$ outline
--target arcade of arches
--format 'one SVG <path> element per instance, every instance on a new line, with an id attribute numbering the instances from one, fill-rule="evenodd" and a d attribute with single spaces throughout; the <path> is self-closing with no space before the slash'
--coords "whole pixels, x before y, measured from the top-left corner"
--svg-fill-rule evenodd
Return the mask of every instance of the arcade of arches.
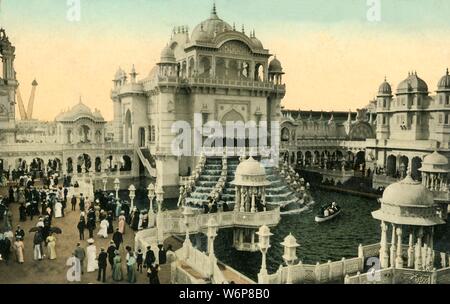
<path id="1" fill-rule="evenodd" d="M 282 160 L 298 167 L 313 167 L 332 170 L 334 169 L 339 170 L 343 169 L 347 170 L 364 171 L 366 163 L 365 158 L 365 151 L 347 151 L 347 152 L 340 150 L 308 150 L 293 152 L 286 151 L 282 153 Z"/>

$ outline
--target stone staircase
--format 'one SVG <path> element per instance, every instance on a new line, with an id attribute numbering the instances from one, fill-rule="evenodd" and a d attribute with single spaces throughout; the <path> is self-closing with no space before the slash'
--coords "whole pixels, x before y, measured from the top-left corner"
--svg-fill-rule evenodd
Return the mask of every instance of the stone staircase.
<path id="1" fill-rule="evenodd" d="M 276 174 L 272 167 L 266 167 L 267 179 L 272 183 L 266 190 L 266 200 L 269 205 L 280 206 L 283 208 L 288 208 L 290 209 L 289 205 L 298 205 L 303 204 L 297 195 L 297 194 L 292 191 L 283 179 L 283 178 Z M 226 185 L 222 195 L 222 200 L 229 204 L 233 204 L 235 199 L 235 187 L 231 183 L 234 179 L 236 169 L 239 164 L 239 158 L 228 158 L 228 176 Z"/>
<path id="2" fill-rule="evenodd" d="M 196 184 L 193 192 L 185 199 L 188 204 L 200 205 L 204 202 L 207 202 L 209 196 L 219 180 L 221 174 L 222 168 L 222 160 L 219 158 L 207 158 L 203 171 L 198 180 Z"/>

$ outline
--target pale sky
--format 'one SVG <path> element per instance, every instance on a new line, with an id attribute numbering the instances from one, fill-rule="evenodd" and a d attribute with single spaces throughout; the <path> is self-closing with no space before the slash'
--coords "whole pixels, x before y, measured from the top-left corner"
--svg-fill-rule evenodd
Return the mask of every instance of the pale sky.
<path id="1" fill-rule="evenodd" d="M 437 82 L 450 64 L 450 0 L 380 0 L 381 13 L 379 22 L 369 22 L 366 17 L 369 8 L 366 0 L 216 0 L 219 17 L 239 28 L 244 24 L 248 34 L 252 28 L 267 49 L 283 63 L 287 93 L 284 103 L 286 108 L 308 110 L 355 110 L 366 105 L 375 95 L 385 75 L 394 88 L 413 70 L 428 83 L 430 91 L 436 90 Z M 188 25 L 190 29 L 209 17 L 213 0 L 81 0 L 81 21 L 71 23 L 66 17 L 68 9 L 67 0 L 2 0 L 1 5 L 0 21 L 16 48 L 15 65 L 22 95 L 26 106 L 34 77 L 38 82 L 35 106 L 35 118 L 51 120 L 62 110 L 75 105 L 81 95 L 84 103 L 91 107 L 100 109 L 107 120 L 112 119 L 112 104 L 109 96 L 113 77 L 119 65 L 129 72 L 133 63 L 141 77 L 148 74 L 158 60 L 162 49 L 168 43 L 173 26 Z"/>

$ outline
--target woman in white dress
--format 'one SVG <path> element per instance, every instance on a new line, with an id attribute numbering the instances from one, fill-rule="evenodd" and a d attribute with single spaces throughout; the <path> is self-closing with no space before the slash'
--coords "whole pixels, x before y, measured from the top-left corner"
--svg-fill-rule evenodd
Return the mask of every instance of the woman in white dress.
<path id="1" fill-rule="evenodd" d="M 62 205 L 60 201 L 58 201 L 55 205 L 55 218 L 61 218 L 62 216 Z"/>
<path id="2" fill-rule="evenodd" d="M 95 244 L 94 246 L 94 241 L 93 239 L 89 239 L 88 241 L 89 245 L 86 249 L 87 261 L 87 272 L 93 272 L 97 270 L 98 268 L 98 263 L 96 259 L 97 257 L 97 250 Z"/>
<path id="3" fill-rule="evenodd" d="M 109 225 L 109 221 L 108 223 L 107 219 L 103 219 L 100 224 L 100 228 L 97 234 L 97 235 L 106 239 L 107 237 L 108 239 L 108 232 L 107 232 Z"/>

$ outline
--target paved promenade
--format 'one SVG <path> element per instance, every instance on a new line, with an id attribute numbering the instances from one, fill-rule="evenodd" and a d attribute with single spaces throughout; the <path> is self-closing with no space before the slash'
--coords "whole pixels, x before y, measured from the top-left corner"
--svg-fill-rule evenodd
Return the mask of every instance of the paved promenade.
<path id="1" fill-rule="evenodd" d="M 34 217 L 33 221 L 27 220 L 27 222 L 18 223 L 19 220 L 18 204 L 13 204 L 11 207 L 13 214 L 13 233 L 19 223 L 25 231 L 25 263 L 21 265 L 17 263 L 13 250 L 8 265 L 4 261 L 0 261 L 0 284 L 62 284 L 69 283 L 66 278 L 66 274 L 69 268 L 66 266 L 66 262 L 74 250 L 79 239 L 78 231 L 76 227 L 79 218 L 80 212 L 67 210 L 65 218 L 53 219 L 52 226 L 58 227 L 62 229 L 63 233 L 56 236 L 57 240 L 56 248 L 57 256 L 57 260 L 49 260 L 46 258 L 41 261 L 33 261 L 33 239 L 34 233 L 29 233 L 30 228 L 34 227 L 38 221 L 38 217 Z M 166 284 L 170 282 L 170 265 L 162 265 L 159 275 L 161 283 Z M 86 273 L 86 268 L 82 277 L 82 284 L 97 284 L 97 272 L 91 273 Z M 106 250 L 109 244 L 110 239 L 101 239 L 97 237 L 98 224 L 94 236 L 98 254 L 103 246 Z M 134 247 L 134 239 L 135 233 L 127 226 L 126 232 L 124 236 L 124 245 Z M 123 282 L 114 282 L 112 279 L 112 272 L 109 264 L 106 272 L 108 284 L 129 284 L 125 279 Z M 137 276 L 137 284 L 148 284 L 145 268 L 143 273 Z M 170 243 L 176 251 L 180 243 L 173 239 L 168 239 L 165 245 Z M 125 253 L 125 249 L 121 249 L 124 276 L 126 279 Z M 88 232 L 86 229 L 85 236 L 85 241 L 80 242 L 84 248 L 87 246 Z M 117 226 L 116 220 L 113 225 L 115 230 Z M 5 194 L 5 189 L 2 189 L 1 194 Z M 1 222 L 0 227 L 3 227 L 3 222 Z"/>

